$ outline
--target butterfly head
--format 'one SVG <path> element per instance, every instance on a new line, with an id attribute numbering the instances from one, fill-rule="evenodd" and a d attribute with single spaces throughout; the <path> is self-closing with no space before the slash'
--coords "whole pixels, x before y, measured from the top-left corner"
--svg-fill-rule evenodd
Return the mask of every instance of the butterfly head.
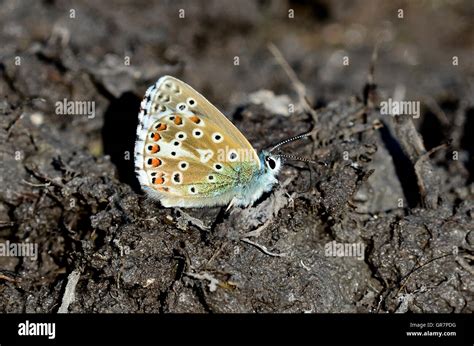
<path id="1" fill-rule="evenodd" d="M 264 174 L 269 174 L 273 176 L 277 175 L 281 168 L 281 159 L 278 155 L 274 155 L 268 151 L 264 150 L 259 154 L 260 158 L 262 169 L 263 167 Z"/>
<path id="2" fill-rule="evenodd" d="M 281 167 L 281 159 L 276 155 L 270 153 L 269 151 L 264 150 L 259 154 L 260 166 L 260 170 L 255 172 L 251 179 L 241 189 L 232 203 L 239 206 L 247 206 L 252 204 L 261 197 L 263 193 L 270 191 L 272 188 L 278 181 L 276 177 Z"/>

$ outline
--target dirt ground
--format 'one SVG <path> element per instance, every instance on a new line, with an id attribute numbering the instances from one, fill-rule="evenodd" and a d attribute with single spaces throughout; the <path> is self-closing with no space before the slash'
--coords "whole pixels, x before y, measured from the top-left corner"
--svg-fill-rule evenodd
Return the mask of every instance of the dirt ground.
<path id="1" fill-rule="evenodd" d="M 465 313 L 474 312 L 474 132 L 473 67 L 474 30 L 472 1 L 129 1 L 3 1 L 0 7 L 0 151 L 2 158 L 0 180 L 0 242 L 38 244 L 38 260 L 22 257 L 0 257 L 0 312 L 333 312 L 446 312 Z M 139 105 L 147 87 L 164 74 L 174 75 L 196 88 L 227 115 L 258 150 L 287 137 L 314 129 L 312 138 L 287 146 L 284 152 L 314 158 L 318 163 L 287 162 L 279 177 L 280 184 L 250 208 L 227 211 L 223 208 L 193 209 L 164 208 L 143 195 L 133 174 L 133 150 Z M 381 103 L 389 98 L 421 102 L 420 116 L 381 114 Z M 95 116 L 56 113 L 56 106 L 65 99 L 95 102 Z M 357 244 L 364 247 L 361 256 L 329 256 L 329 244 Z M 280 51 L 302 84 L 289 78 L 272 44 Z"/>

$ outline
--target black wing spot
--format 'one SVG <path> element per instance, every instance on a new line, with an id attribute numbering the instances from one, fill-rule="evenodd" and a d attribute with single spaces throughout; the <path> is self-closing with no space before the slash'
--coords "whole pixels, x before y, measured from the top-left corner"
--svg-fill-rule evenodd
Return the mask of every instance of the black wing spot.
<path id="1" fill-rule="evenodd" d="M 177 183 L 180 183 L 181 181 L 181 177 L 179 173 L 175 173 L 173 176 L 173 180 Z"/>

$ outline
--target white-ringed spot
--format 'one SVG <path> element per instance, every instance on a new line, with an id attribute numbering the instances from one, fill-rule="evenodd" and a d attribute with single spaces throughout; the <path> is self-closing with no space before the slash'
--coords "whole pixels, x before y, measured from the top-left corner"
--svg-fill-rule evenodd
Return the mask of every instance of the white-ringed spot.
<path id="1" fill-rule="evenodd" d="M 204 135 L 203 134 L 202 130 L 198 129 L 194 129 L 193 132 L 193 136 L 196 138 L 200 138 Z"/>
<path id="2" fill-rule="evenodd" d="M 197 103 L 191 96 L 190 98 L 189 98 L 186 100 L 187 104 L 191 107 L 195 107 Z"/>
<path id="3" fill-rule="evenodd" d="M 218 163 L 216 163 L 214 164 L 214 168 L 217 172 L 221 172 L 223 170 L 223 166 L 220 164 Z"/>
<path id="4" fill-rule="evenodd" d="M 188 108 L 188 106 L 184 103 L 179 103 L 178 105 L 177 103 L 176 109 L 181 112 L 185 112 Z"/>
<path id="5" fill-rule="evenodd" d="M 180 172 L 173 172 L 172 177 L 172 182 L 175 184 L 181 184 L 183 179 L 181 178 L 183 178 L 183 174 Z"/>
<path id="6" fill-rule="evenodd" d="M 215 176 L 211 174 L 207 176 L 207 180 L 212 183 L 213 182 L 215 182 Z"/>
<path id="7" fill-rule="evenodd" d="M 232 149 L 230 151 L 229 149 L 228 155 L 228 159 L 230 162 L 234 162 L 238 160 L 238 154 L 236 150 Z"/>
<path id="8" fill-rule="evenodd" d="M 188 162 L 184 161 L 180 161 L 178 164 L 179 169 L 183 171 L 186 171 L 189 167 L 189 166 Z"/>
<path id="9" fill-rule="evenodd" d="M 215 132 L 217 133 L 213 133 L 211 137 L 214 143 L 220 143 L 224 140 L 223 136 L 219 133 Z"/>
<path id="10" fill-rule="evenodd" d="M 195 195 L 193 194 L 197 194 L 197 190 L 195 186 L 190 186 L 188 189 L 189 193 Z"/>
<path id="11" fill-rule="evenodd" d="M 187 134 L 185 132 L 181 131 L 177 133 L 176 134 L 175 138 L 182 141 L 183 139 L 184 141 L 187 137 Z"/>
<path id="12" fill-rule="evenodd" d="M 200 162 L 202 163 L 206 163 L 214 156 L 214 152 L 210 149 L 196 149 L 200 156 Z"/>

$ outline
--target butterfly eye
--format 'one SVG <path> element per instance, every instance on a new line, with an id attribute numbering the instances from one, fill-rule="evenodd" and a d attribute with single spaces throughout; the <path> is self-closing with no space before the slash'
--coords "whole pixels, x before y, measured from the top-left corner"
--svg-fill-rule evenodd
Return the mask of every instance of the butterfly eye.
<path id="1" fill-rule="evenodd" d="M 180 103 L 176 106 L 179 111 L 183 112 L 187 110 L 188 106 L 184 103 Z"/>
<path id="2" fill-rule="evenodd" d="M 223 136 L 219 133 L 214 133 L 213 135 L 212 133 L 212 138 L 213 142 L 218 143 L 222 142 L 223 140 Z"/>
<path id="3" fill-rule="evenodd" d="M 274 170 L 276 167 L 276 163 L 274 159 L 269 157 L 266 160 L 267 166 L 272 170 Z"/>
<path id="4" fill-rule="evenodd" d="M 194 107 L 196 105 L 196 101 L 192 98 L 188 98 L 186 102 L 187 102 L 187 103 L 190 107 Z"/>

